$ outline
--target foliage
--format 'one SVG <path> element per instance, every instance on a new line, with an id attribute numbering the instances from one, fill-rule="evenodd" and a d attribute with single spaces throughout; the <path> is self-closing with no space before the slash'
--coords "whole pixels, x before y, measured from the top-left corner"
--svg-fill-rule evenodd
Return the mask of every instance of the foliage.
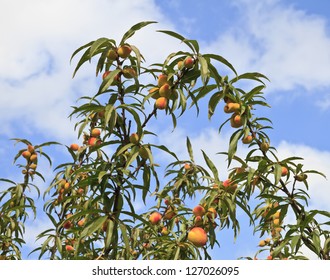
<path id="1" fill-rule="evenodd" d="M 140 29 L 154 22 L 140 22 L 126 32 L 118 45 L 114 39 L 101 38 L 84 45 L 74 52 L 71 59 L 80 55 L 74 74 L 87 62 L 96 60 L 96 75 L 102 74 L 102 81 L 95 96 L 82 96 L 81 105 L 74 107 L 71 116 L 79 119 L 75 126 L 82 141 L 81 145 L 65 146 L 72 159 L 56 167 L 54 177 L 44 195 L 48 199 L 43 208 L 54 226 L 37 235 L 44 243 L 32 252 L 39 251 L 39 258 L 68 259 L 210 259 L 209 251 L 219 244 L 216 235 L 217 231 L 231 227 L 235 237 L 239 234 L 240 224 L 237 215 L 238 208 L 243 210 L 260 236 L 267 236 L 259 244 L 261 248 L 256 255 L 263 251 L 269 251 L 269 259 L 302 259 L 306 257 L 299 251 L 304 245 L 320 259 L 329 259 L 330 237 L 327 227 L 329 222 L 319 223 L 316 218 L 322 216 L 328 220 L 330 213 L 318 210 L 305 210 L 308 203 L 308 173 L 322 174 L 316 171 L 303 169 L 302 158 L 294 157 L 279 159 L 266 131 L 271 128 L 271 120 L 254 115 L 258 106 L 268 106 L 263 95 L 267 77 L 259 73 L 246 73 L 239 75 L 231 64 L 223 57 L 217 54 L 201 54 L 198 41 L 189 40 L 172 31 L 158 31 L 182 41 L 189 51 L 178 51 L 169 55 L 164 62 L 145 67 L 144 58 L 137 47 L 129 43 L 129 39 Z M 192 145 L 188 137 L 186 143 L 189 159 L 180 159 L 164 145 L 157 145 L 148 140 L 158 136 L 148 129 L 151 120 L 162 114 L 171 118 L 174 130 L 180 116 L 193 106 L 199 114 L 202 99 L 207 99 L 208 117 L 212 118 L 221 103 L 229 117 L 224 123 L 219 124 L 219 134 L 224 125 L 231 125 L 234 130 L 226 152 L 220 151 L 228 159 L 228 170 L 219 170 L 207 154 L 203 151 L 204 163 L 195 163 Z M 29 208 L 37 215 L 34 199 L 27 196 L 27 191 L 33 188 L 39 193 L 38 187 L 32 183 L 36 176 L 45 179 L 37 170 L 37 159 L 42 156 L 50 161 L 50 157 L 42 151 L 42 147 L 59 143 L 50 142 L 33 146 L 28 140 L 16 139 L 19 143 L 28 147 L 18 151 L 15 161 L 24 157 L 25 164 L 17 164 L 22 170 L 24 180 L 21 184 L 2 178 L 3 183 L 11 185 L 0 195 L 0 253 L 2 259 L 21 259 L 20 249 L 24 241 L 24 226 Z M 187 236 L 193 227 L 202 227 L 207 234 L 208 240 L 206 244 L 196 244 Z M 164 178 L 159 178 L 159 166 L 154 156 L 156 152 L 170 155 L 173 161 L 168 163 Z M 155 198 L 155 205 L 144 213 L 136 213 L 136 201 L 146 201 L 150 195 Z M 203 195 L 198 204 L 206 211 L 197 216 L 185 201 L 195 199 L 197 191 Z M 250 149 L 245 159 L 236 155 L 238 144 L 242 140 Z M 248 90 L 238 87 L 245 80 L 252 80 L 256 86 Z M 154 211 L 161 214 L 161 221 L 154 221 L 149 217 Z M 292 213 L 297 221 L 291 224 L 286 221 L 287 213 Z M 219 173 L 228 172 L 228 179 L 222 182 L 219 177 Z M 232 73 L 230 78 L 222 73 Z M 151 81 L 146 85 L 140 81 Z"/>

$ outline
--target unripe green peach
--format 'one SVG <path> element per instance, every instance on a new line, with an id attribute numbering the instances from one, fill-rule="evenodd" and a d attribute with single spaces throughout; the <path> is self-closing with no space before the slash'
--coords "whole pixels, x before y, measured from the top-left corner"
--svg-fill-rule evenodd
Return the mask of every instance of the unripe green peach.
<path id="1" fill-rule="evenodd" d="M 119 56 L 120 57 L 125 59 L 126 58 L 129 56 L 132 50 L 133 49 L 129 46 L 127 45 L 124 45 L 120 46 L 117 50 L 117 52 Z"/>
<path id="2" fill-rule="evenodd" d="M 306 175 L 308 174 L 301 173 L 297 175 L 296 174 L 295 179 L 300 182 L 301 182 L 306 180 L 308 176 Z"/>
<path id="3" fill-rule="evenodd" d="M 135 144 L 135 145 L 139 143 L 139 137 L 137 133 L 132 133 L 129 138 L 130 142 L 130 143 Z"/>
<path id="4" fill-rule="evenodd" d="M 166 109 L 168 103 L 167 98 L 163 97 L 159 97 L 156 101 L 155 103 L 155 107 L 160 110 L 162 110 Z"/>
<path id="5" fill-rule="evenodd" d="M 122 72 L 124 77 L 128 79 L 129 79 L 133 78 L 137 76 L 137 74 L 135 70 L 135 69 L 128 67 L 126 68 L 124 68 Z"/>
<path id="6" fill-rule="evenodd" d="M 139 156 L 144 159 L 148 159 L 149 155 L 146 147 L 142 146 L 139 148 Z"/>
<path id="7" fill-rule="evenodd" d="M 110 60 L 116 60 L 118 58 L 118 54 L 117 54 L 116 50 L 112 49 L 110 49 L 107 54 L 107 58 Z"/>
<path id="8" fill-rule="evenodd" d="M 261 151 L 265 152 L 268 151 L 269 147 L 269 143 L 264 141 L 260 144 L 260 147 Z"/>

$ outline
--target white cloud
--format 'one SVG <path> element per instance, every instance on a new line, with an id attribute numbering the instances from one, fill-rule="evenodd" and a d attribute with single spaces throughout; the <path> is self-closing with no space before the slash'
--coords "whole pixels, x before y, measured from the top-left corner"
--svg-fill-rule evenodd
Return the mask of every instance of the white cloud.
<path id="1" fill-rule="evenodd" d="M 328 71 L 330 63 L 330 39 L 328 31 L 329 22 L 321 16 L 309 14 L 306 12 L 284 4 L 284 1 L 266 1 L 236 0 L 236 5 L 241 12 L 239 21 L 223 34 L 219 34 L 218 39 L 211 43 L 206 49 L 220 53 L 230 60 L 240 73 L 255 71 L 261 72 L 270 78 L 269 90 L 291 90 L 297 87 L 302 87 L 307 90 L 323 89 L 330 86 L 330 72 Z"/>
<path id="2" fill-rule="evenodd" d="M 139 47 L 150 63 L 157 61 L 162 62 L 168 53 L 179 46 L 179 42 L 155 31 L 157 29 L 172 29 L 170 24 L 162 15 L 159 9 L 152 0 L 128 1 L 100 1 L 96 4 L 92 1 L 44 1 L 34 0 L 29 2 L 23 1 L 7 1 L 2 7 L 2 15 L 0 19 L 0 32 L 3 36 L 3 42 L 0 47 L 0 57 L 2 62 L 0 66 L 0 115 L 4 128 L 4 132 L 11 137 L 16 136 L 18 130 L 31 135 L 38 133 L 51 139 L 67 141 L 74 139 L 76 135 L 73 131 L 74 122 L 70 123 L 67 117 L 71 111 L 70 106 L 75 104 L 77 98 L 84 95 L 95 95 L 98 86 L 94 78 L 94 65 L 82 67 L 76 78 L 72 81 L 71 77 L 77 59 L 70 65 L 69 60 L 74 50 L 83 44 L 101 37 L 113 38 L 118 42 L 125 31 L 138 21 L 155 20 L 163 23 L 147 27 L 129 41 Z"/>

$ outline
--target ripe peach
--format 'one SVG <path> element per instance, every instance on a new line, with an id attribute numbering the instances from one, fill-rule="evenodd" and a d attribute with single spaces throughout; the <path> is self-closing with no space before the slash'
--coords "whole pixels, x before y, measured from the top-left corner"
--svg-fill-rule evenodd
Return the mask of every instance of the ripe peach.
<path id="1" fill-rule="evenodd" d="M 63 224 L 63 228 L 66 229 L 70 229 L 73 225 L 71 221 L 67 221 Z"/>
<path id="2" fill-rule="evenodd" d="M 75 143 L 74 143 L 70 145 L 70 149 L 74 151 L 77 151 L 79 149 L 79 145 Z"/>
<path id="3" fill-rule="evenodd" d="M 166 83 L 168 83 L 168 76 L 165 74 L 160 74 L 158 77 L 158 86 L 159 88 L 165 84 Z"/>
<path id="4" fill-rule="evenodd" d="M 79 227 L 83 227 L 85 223 L 85 219 L 84 218 L 80 220 L 79 220 L 77 224 Z"/>
<path id="5" fill-rule="evenodd" d="M 193 208 L 193 213 L 195 217 L 199 216 L 203 216 L 205 213 L 206 212 L 204 207 L 200 205 L 198 205 Z"/>
<path id="6" fill-rule="evenodd" d="M 227 180 L 223 181 L 223 186 L 225 189 L 226 190 L 229 192 L 234 192 L 236 190 L 237 186 L 237 184 L 233 183 L 231 179 L 225 179 Z"/>
<path id="7" fill-rule="evenodd" d="M 135 145 L 139 143 L 139 137 L 137 133 L 132 133 L 129 138 L 130 142 L 130 143 L 135 144 Z"/>
<path id="8" fill-rule="evenodd" d="M 167 102 L 168 104 L 167 98 L 163 97 L 159 97 L 156 101 L 155 103 L 155 107 L 158 109 L 162 110 L 166 108 L 167 106 Z"/>
<path id="9" fill-rule="evenodd" d="M 73 252 L 74 251 L 74 247 L 70 245 L 66 245 L 65 247 L 66 251 L 71 252 Z"/>
<path id="10" fill-rule="evenodd" d="M 23 157 L 28 160 L 30 158 L 31 154 L 28 150 L 24 151 L 23 150 L 22 155 Z"/>
<path id="11" fill-rule="evenodd" d="M 120 46 L 117 50 L 118 56 L 125 59 L 126 58 L 129 56 L 132 50 L 133 49 L 129 46 L 127 45 L 124 45 Z"/>
<path id="12" fill-rule="evenodd" d="M 151 224 L 155 225 L 159 223 L 162 218 L 162 215 L 158 212 L 154 212 L 149 216 L 149 220 Z"/>
<path id="13" fill-rule="evenodd" d="M 68 182 L 67 181 L 64 185 L 64 189 L 67 190 L 70 188 L 71 184 Z"/>
<path id="14" fill-rule="evenodd" d="M 282 166 L 281 169 L 281 176 L 287 176 L 289 172 L 288 168 L 284 166 Z"/>
<path id="15" fill-rule="evenodd" d="M 246 144 L 250 144 L 252 142 L 253 138 L 253 136 L 252 135 L 248 135 L 246 136 L 242 139 L 242 143 Z"/>
<path id="16" fill-rule="evenodd" d="M 172 91 L 170 85 L 167 83 L 166 83 L 160 87 L 159 90 L 159 94 L 162 98 L 163 97 L 169 98 L 171 94 Z"/>
<path id="17" fill-rule="evenodd" d="M 188 56 L 187 56 L 184 61 L 184 66 L 188 69 L 192 68 L 194 64 L 194 59 L 192 57 Z"/>
<path id="18" fill-rule="evenodd" d="M 28 145 L 27 149 L 32 155 L 35 151 L 35 150 L 34 146 L 30 145 Z"/>
<path id="19" fill-rule="evenodd" d="M 91 146 L 96 146 L 97 145 L 99 140 L 95 137 L 90 137 L 88 141 L 88 145 Z"/>
<path id="20" fill-rule="evenodd" d="M 236 113 L 235 113 L 231 116 L 230 121 L 230 123 L 233 128 L 238 128 L 242 126 L 243 124 L 243 117 L 240 115 Z"/>
<path id="21" fill-rule="evenodd" d="M 261 247 L 264 247 L 266 244 L 265 240 L 261 240 L 258 245 Z"/>
<path id="22" fill-rule="evenodd" d="M 195 227 L 191 229 L 188 234 L 188 240 L 195 245 L 195 246 L 200 247 L 204 246 L 207 242 L 208 238 L 206 233 L 204 229 L 200 227 Z"/>
<path id="23" fill-rule="evenodd" d="M 280 215 L 280 211 L 277 211 L 273 216 L 274 219 L 279 219 Z"/>
<path id="24" fill-rule="evenodd" d="M 224 112 L 227 113 L 231 113 L 238 112 L 240 108 L 240 104 L 239 103 L 229 102 L 231 103 L 227 103 L 224 107 Z"/>
<path id="25" fill-rule="evenodd" d="M 93 128 L 95 129 L 92 129 L 91 134 L 92 137 L 99 137 L 101 133 L 101 130 L 97 128 Z"/>

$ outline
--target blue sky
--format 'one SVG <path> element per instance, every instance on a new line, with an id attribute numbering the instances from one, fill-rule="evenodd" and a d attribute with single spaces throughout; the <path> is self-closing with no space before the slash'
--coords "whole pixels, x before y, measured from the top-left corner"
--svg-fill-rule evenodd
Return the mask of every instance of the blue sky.
<path id="1" fill-rule="evenodd" d="M 67 117 L 71 112 L 70 108 L 80 96 L 95 92 L 98 80 L 94 77 L 94 66 L 85 66 L 75 79 L 71 79 L 74 65 L 69 64 L 70 55 L 79 46 L 100 37 L 110 37 L 119 40 L 124 32 L 135 23 L 146 20 L 157 20 L 159 24 L 143 29 L 131 40 L 146 56 L 147 62 L 163 61 L 167 54 L 182 47 L 178 42 L 155 32 L 158 28 L 173 30 L 201 43 L 201 53 L 217 53 L 225 57 L 232 63 L 239 73 L 257 71 L 267 75 L 272 82 L 267 84 L 266 96 L 271 108 L 259 112 L 273 120 L 274 130 L 270 132 L 271 138 L 281 157 L 295 155 L 304 157 L 306 166 L 322 171 L 330 177 L 330 144 L 329 140 L 330 98 L 330 3 L 326 0 L 313 1 L 283 0 L 206 0 L 202 1 L 192 0 L 163 1 L 141 0 L 113 1 L 107 0 L 35 1 L 12 1 L 0 0 L 0 33 L 2 40 L 0 48 L 1 63 L 0 68 L 0 116 L 2 128 L 0 142 L 0 177 L 17 179 L 19 172 L 12 164 L 13 157 L 17 151 L 9 139 L 14 137 L 27 138 L 36 143 L 54 140 L 67 145 L 78 140 L 73 129 L 74 124 Z M 214 153 L 226 150 L 231 129 L 225 129 L 221 136 L 216 133 L 219 123 L 215 122 L 210 123 L 204 114 L 196 123 L 194 111 L 180 119 L 178 129 L 171 134 L 172 126 L 167 126 L 161 130 L 154 124 L 156 130 L 163 141 L 185 158 L 183 139 L 189 134 L 196 152 L 203 148 L 221 168 L 226 166 Z M 251 237 L 252 229 L 248 229 L 246 235 L 244 230 L 234 246 L 231 233 L 219 233 L 221 245 L 213 254 L 215 258 L 232 259 L 250 254 L 257 250 L 258 237 Z M 311 177 L 312 207 L 330 210 L 330 185 L 328 181 L 317 177 Z M 34 238 L 47 224 L 44 219 L 27 225 L 28 246 L 35 246 Z M 55 166 L 63 161 L 65 155 L 61 147 L 50 152 Z M 51 179 L 52 171 L 44 161 L 40 167 L 47 179 Z M 48 186 L 40 183 L 41 190 Z M 166 119 L 161 119 L 162 124 L 167 124 Z M 244 147 L 239 151 L 244 155 Z M 202 160 L 201 154 L 196 158 Z"/>

